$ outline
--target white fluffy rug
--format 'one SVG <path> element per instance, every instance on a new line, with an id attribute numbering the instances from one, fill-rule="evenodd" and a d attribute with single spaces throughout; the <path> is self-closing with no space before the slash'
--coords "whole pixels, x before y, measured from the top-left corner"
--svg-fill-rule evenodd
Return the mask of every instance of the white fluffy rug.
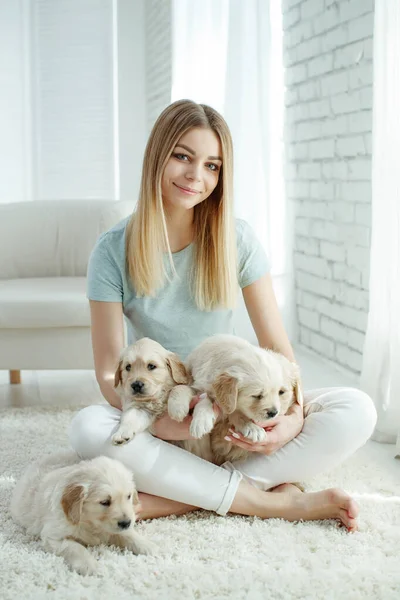
<path id="1" fill-rule="evenodd" d="M 94 550 L 100 566 L 98 575 L 83 577 L 68 570 L 61 558 L 43 552 L 38 542 L 30 540 L 12 521 L 9 515 L 9 501 L 14 482 L 25 465 L 45 453 L 65 448 L 67 444 L 66 432 L 73 410 L 31 409 L 4 409 L 0 414 L 0 597 L 4 600 L 53 598 L 58 599 L 130 599 L 134 598 L 171 600 L 180 599 L 292 599 L 400 599 L 400 481 L 395 471 L 382 469 L 381 463 L 374 461 L 367 446 L 339 469 L 311 482 L 310 489 L 339 486 L 354 494 L 361 506 L 360 532 L 350 535 L 331 521 L 294 524 L 275 519 L 266 521 L 241 517 L 220 517 L 203 511 L 186 517 L 159 519 L 138 526 L 160 546 L 158 557 L 140 557 L 103 547 Z"/>

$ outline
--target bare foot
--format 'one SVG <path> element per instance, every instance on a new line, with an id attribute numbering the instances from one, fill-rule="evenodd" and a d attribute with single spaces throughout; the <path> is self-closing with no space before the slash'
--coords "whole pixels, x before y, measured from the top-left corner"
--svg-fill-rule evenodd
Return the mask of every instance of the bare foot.
<path id="1" fill-rule="evenodd" d="M 296 493 L 292 490 L 286 492 L 291 496 L 291 504 L 294 511 L 290 511 L 289 520 L 308 520 L 331 519 L 338 519 L 349 531 L 353 532 L 357 530 L 357 517 L 359 512 L 359 508 L 357 504 L 347 493 L 337 488 L 333 488 L 314 493 Z"/>

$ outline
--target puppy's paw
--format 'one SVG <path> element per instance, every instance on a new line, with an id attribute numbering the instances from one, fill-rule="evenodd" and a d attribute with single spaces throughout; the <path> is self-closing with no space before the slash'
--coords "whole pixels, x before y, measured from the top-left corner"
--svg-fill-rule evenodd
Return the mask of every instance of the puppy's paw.
<path id="1" fill-rule="evenodd" d="M 245 437 L 253 442 L 261 442 L 267 440 L 267 435 L 264 429 L 253 423 L 249 422 L 241 427 L 236 429 Z"/>
<path id="2" fill-rule="evenodd" d="M 92 575 L 96 574 L 98 566 L 96 560 L 92 556 L 89 556 L 79 560 L 78 559 L 70 561 L 70 567 L 81 575 L 85 576 L 88 575 Z"/>
<path id="3" fill-rule="evenodd" d="M 139 545 L 137 545 L 137 552 L 138 554 L 151 555 L 156 555 L 158 552 L 158 547 L 155 543 L 145 540 L 147 541 L 141 541 Z"/>
<path id="4" fill-rule="evenodd" d="M 111 440 L 113 445 L 122 445 L 127 443 L 131 440 L 132 440 L 135 434 L 135 432 L 131 430 L 133 429 L 123 428 L 122 427 L 117 430 L 117 432 L 112 436 Z"/>
<path id="5" fill-rule="evenodd" d="M 179 422 L 183 421 L 187 417 L 189 413 L 190 407 L 190 403 L 192 399 L 193 395 L 191 388 L 185 385 L 178 385 L 172 389 L 169 395 L 168 402 L 168 413 L 171 418 Z"/>
<path id="6" fill-rule="evenodd" d="M 168 413 L 171 418 L 176 421 L 181 422 L 188 416 L 189 412 L 189 403 L 177 397 L 170 397 L 168 403 Z"/>
<path id="7" fill-rule="evenodd" d="M 191 436 L 197 439 L 201 438 L 205 435 L 211 432 L 214 426 L 215 420 L 216 419 L 215 414 L 211 413 L 204 413 L 195 415 L 190 425 L 190 432 Z"/>
<path id="8" fill-rule="evenodd" d="M 136 537 L 131 546 L 131 550 L 136 554 L 151 555 L 156 555 L 159 550 L 158 546 L 153 542 L 141 537 L 138 539 Z"/>
<path id="9" fill-rule="evenodd" d="M 174 403 L 170 404 L 169 402 L 168 407 L 168 413 L 171 418 L 176 421 L 181 422 L 186 418 L 189 413 L 188 407 L 186 406 L 181 405 L 177 403 Z"/>

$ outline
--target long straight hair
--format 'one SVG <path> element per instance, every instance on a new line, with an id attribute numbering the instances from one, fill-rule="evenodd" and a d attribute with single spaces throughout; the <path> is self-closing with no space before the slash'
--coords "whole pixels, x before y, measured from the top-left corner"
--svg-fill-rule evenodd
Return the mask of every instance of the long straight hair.
<path id="1" fill-rule="evenodd" d="M 131 217 L 126 230 L 126 251 L 127 269 L 138 297 L 153 296 L 173 277 L 177 276 L 169 243 L 161 188 L 162 176 L 167 163 L 179 139 L 191 128 L 211 129 L 219 137 L 222 153 L 222 165 L 217 186 L 209 197 L 194 207 L 194 229 L 195 261 L 191 284 L 193 297 L 199 310 L 212 310 L 218 308 L 233 308 L 236 303 L 238 287 L 235 225 L 233 203 L 233 151 L 230 131 L 223 117 L 211 107 L 188 100 L 180 100 L 167 107 L 158 118 L 152 130 L 145 150 L 140 191 L 136 209 Z M 163 260 L 166 252 L 169 258 L 170 274 Z"/>

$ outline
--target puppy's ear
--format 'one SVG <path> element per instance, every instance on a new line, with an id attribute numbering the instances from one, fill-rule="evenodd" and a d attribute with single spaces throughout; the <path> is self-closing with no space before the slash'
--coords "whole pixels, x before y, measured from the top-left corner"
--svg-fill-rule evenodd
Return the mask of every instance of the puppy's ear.
<path id="1" fill-rule="evenodd" d="M 120 384 L 122 380 L 121 376 L 122 364 L 122 359 L 119 363 L 115 373 L 114 380 L 114 388 L 117 388 L 119 384 Z"/>
<path id="2" fill-rule="evenodd" d="M 172 378 L 176 384 L 189 384 L 189 379 L 188 374 L 185 366 L 176 353 L 169 353 L 168 357 L 166 358 L 167 366 L 171 374 Z"/>
<path id="3" fill-rule="evenodd" d="M 74 525 L 78 525 L 80 520 L 83 503 L 87 493 L 87 486 L 80 484 L 70 484 L 65 487 L 61 500 L 61 506 L 68 520 Z"/>
<path id="4" fill-rule="evenodd" d="M 236 409 L 238 393 L 238 380 L 234 377 L 226 373 L 220 374 L 213 384 L 215 398 L 217 403 L 225 414 L 232 414 Z"/>
<path id="5" fill-rule="evenodd" d="M 300 373 L 298 377 L 295 381 L 293 388 L 295 397 L 298 404 L 302 407 L 304 406 L 304 401 L 302 387 L 302 383 L 300 377 Z"/>
<path id="6" fill-rule="evenodd" d="M 134 506 L 138 505 L 140 502 L 137 490 L 135 488 L 132 493 L 132 502 Z"/>
<path id="7" fill-rule="evenodd" d="M 295 400 L 302 408 L 304 404 L 300 368 L 298 364 L 294 362 L 287 361 L 288 365 L 288 373 L 293 390 Z"/>
<path id="8" fill-rule="evenodd" d="M 300 368 L 298 364 L 294 362 L 292 362 L 279 352 L 273 352 L 274 356 L 278 359 L 281 364 L 283 369 L 284 375 L 287 381 L 293 389 L 294 396 L 296 401 L 303 407 L 303 398 L 302 389 Z"/>

